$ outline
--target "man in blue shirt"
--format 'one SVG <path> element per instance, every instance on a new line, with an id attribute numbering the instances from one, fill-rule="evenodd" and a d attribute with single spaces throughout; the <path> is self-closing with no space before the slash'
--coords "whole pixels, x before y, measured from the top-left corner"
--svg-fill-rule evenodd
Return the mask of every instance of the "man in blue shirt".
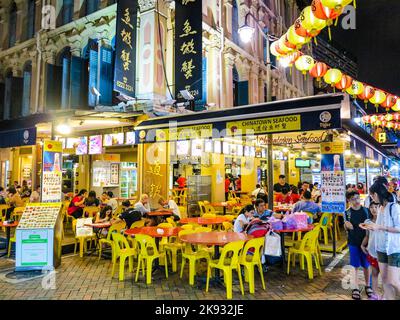
<path id="1" fill-rule="evenodd" d="M 302 197 L 302 201 L 296 203 L 293 209 L 293 212 L 298 212 L 303 211 L 312 213 L 314 215 L 321 213 L 321 209 L 319 205 L 311 200 L 311 192 L 309 191 L 304 191 Z"/>
<path id="2" fill-rule="evenodd" d="M 253 216 L 262 220 L 266 220 L 270 217 L 273 216 L 279 219 L 283 217 L 281 216 L 283 215 L 275 213 L 272 211 L 267 209 L 265 201 L 262 199 L 258 198 L 255 203 L 255 211 Z"/>

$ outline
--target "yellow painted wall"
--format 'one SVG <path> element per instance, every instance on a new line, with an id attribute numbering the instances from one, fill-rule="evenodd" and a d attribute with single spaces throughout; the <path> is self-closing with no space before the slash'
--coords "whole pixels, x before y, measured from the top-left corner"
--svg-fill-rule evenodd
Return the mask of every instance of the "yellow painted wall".
<path id="1" fill-rule="evenodd" d="M 293 185 L 297 186 L 297 184 L 300 180 L 300 169 L 296 168 L 295 165 L 295 157 L 291 158 L 293 159 L 289 159 L 289 176 L 287 180 L 289 184 L 293 184 Z M 293 177 L 292 175 L 293 173 Z"/>
<path id="2" fill-rule="evenodd" d="M 254 190 L 257 183 L 257 167 L 260 166 L 261 158 L 256 158 L 244 157 L 243 156 L 241 165 L 242 185 L 242 191 L 246 192 L 250 192 Z"/>
<path id="3" fill-rule="evenodd" d="M 225 201 L 225 187 L 224 183 L 225 179 L 225 164 L 224 155 L 222 154 L 212 154 L 212 162 L 210 163 L 213 163 L 212 172 L 211 177 L 212 175 L 212 184 L 211 182 L 212 188 L 211 192 L 212 196 L 212 202 L 216 202 Z M 219 182 L 218 180 L 219 177 Z"/>

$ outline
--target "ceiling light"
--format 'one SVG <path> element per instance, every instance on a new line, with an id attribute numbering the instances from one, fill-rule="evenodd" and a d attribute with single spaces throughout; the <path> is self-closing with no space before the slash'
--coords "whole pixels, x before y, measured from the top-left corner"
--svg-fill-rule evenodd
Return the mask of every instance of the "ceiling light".
<path id="1" fill-rule="evenodd" d="M 59 133 L 63 135 L 67 135 L 71 133 L 71 126 L 69 124 L 65 123 L 62 123 L 58 125 L 56 129 L 58 133 Z"/>

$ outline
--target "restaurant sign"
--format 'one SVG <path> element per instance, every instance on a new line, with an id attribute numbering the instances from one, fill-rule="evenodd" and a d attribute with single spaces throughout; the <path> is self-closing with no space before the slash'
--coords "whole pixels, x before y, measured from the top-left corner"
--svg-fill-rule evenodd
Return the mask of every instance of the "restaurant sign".
<path id="1" fill-rule="evenodd" d="M 187 90 L 193 96 L 195 101 L 202 100 L 202 60 L 202 0 L 179 0 L 175 2 L 175 99 L 179 102 L 187 100 L 181 94 L 180 90 Z"/>
<path id="2" fill-rule="evenodd" d="M 114 75 L 114 90 L 129 97 L 134 97 L 135 93 L 136 43 L 137 13 L 137 6 L 138 8 L 137 0 L 118 0 L 117 8 L 116 33 L 116 55 Z"/>

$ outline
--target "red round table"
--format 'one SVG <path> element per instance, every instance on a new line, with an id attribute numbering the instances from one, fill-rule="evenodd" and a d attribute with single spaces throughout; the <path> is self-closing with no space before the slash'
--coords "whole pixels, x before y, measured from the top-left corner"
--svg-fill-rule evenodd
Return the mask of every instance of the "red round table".
<path id="1" fill-rule="evenodd" d="M 6 245 L 6 250 L 4 254 L 0 255 L 0 257 L 2 257 L 8 254 L 8 248 L 10 240 L 11 228 L 16 227 L 17 227 L 19 223 L 20 222 L 16 221 L 15 222 L 7 224 L 3 223 L 5 222 L 0 222 L 0 227 L 5 227 L 6 229 L 6 236 L 7 240 Z"/>
<path id="2" fill-rule="evenodd" d="M 228 221 L 225 217 L 207 218 L 198 217 L 196 218 L 184 218 L 178 221 L 182 224 L 195 223 L 201 225 L 210 225 L 221 224 L 224 222 Z"/>
<path id="3" fill-rule="evenodd" d="M 110 222 L 106 222 L 104 223 L 96 223 L 84 224 L 84 226 L 99 228 L 104 229 L 102 228 L 107 228 L 111 227 L 111 223 Z"/>
<path id="4" fill-rule="evenodd" d="M 174 213 L 173 212 L 168 210 L 163 210 L 165 211 L 153 211 L 146 214 L 151 217 L 166 216 L 170 216 Z"/>
<path id="5" fill-rule="evenodd" d="M 237 206 L 241 206 L 241 204 L 236 203 L 234 204 L 230 204 L 226 202 L 214 202 L 216 203 L 211 203 L 209 204 L 213 207 L 222 207 L 223 209 L 224 216 L 226 213 L 226 209 L 229 208 Z"/>
<path id="6" fill-rule="evenodd" d="M 303 232 L 307 232 L 313 230 L 314 226 L 314 225 L 310 224 L 307 228 L 289 229 L 277 230 L 272 230 L 275 232 L 281 234 L 281 244 L 282 258 L 282 262 L 284 270 L 285 270 L 286 257 L 285 256 L 285 235 L 286 233 Z"/>
<path id="7" fill-rule="evenodd" d="M 140 228 L 135 228 L 129 229 L 125 231 L 125 235 L 132 236 L 136 234 L 146 234 L 152 237 L 159 238 L 165 237 L 178 236 L 179 231 L 183 230 L 179 227 L 168 228 L 152 227 L 142 227 Z M 163 234 L 158 233 L 156 229 L 160 229 L 165 230 Z"/>

